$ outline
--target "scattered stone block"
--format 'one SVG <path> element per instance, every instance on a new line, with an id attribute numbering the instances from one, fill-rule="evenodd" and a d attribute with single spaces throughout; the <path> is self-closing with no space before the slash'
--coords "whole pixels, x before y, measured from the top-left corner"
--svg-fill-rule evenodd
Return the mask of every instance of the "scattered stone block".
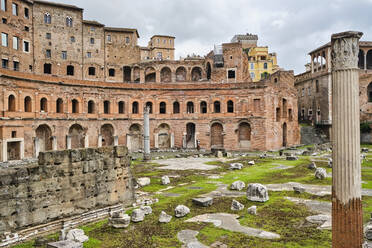
<path id="1" fill-rule="evenodd" d="M 230 168 L 228 169 L 233 170 L 241 170 L 243 168 L 243 164 L 241 163 L 232 163 L 231 165 L 230 163 Z"/>
<path id="2" fill-rule="evenodd" d="M 48 244 L 48 240 L 46 238 L 42 237 L 37 237 L 35 240 L 34 246 L 39 247 L 46 247 L 44 246 Z"/>
<path id="3" fill-rule="evenodd" d="M 47 248 L 83 248 L 83 244 L 75 241 L 69 240 L 64 240 L 56 242 L 48 243 Z"/>
<path id="4" fill-rule="evenodd" d="M 215 155 L 219 158 L 222 158 L 223 156 L 223 155 L 222 151 L 217 151 L 217 155 Z"/>
<path id="5" fill-rule="evenodd" d="M 142 187 L 149 185 L 150 185 L 151 181 L 151 179 L 147 177 L 141 177 L 143 178 L 138 178 L 136 181 L 139 186 Z"/>
<path id="6" fill-rule="evenodd" d="M 123 211 L 120 211 L 112 213 L 110 218 L 108 224 L 114 228 L 121 229 L 121 228 L 125 228 L 129 226 L 130 222 L 131 219 L 129 215 L 125 214 L 124 213 Z"/>
<path id="7" fill-rule="evenodd" d="M 254 161 L 250 161 L 249 160 L 248 165 L 255 165 L 255 162 Z"/>
<path id="8" fill-rule="evenodd" d="M 248 214 L 255 215 L 257 215 L 257 206 L 252 206 L 247 209 Z"/>
<path id="9" fill-rule="evenodd" d="M 268 192 L 266 186 L 256 183 L 252 183 L 248 185 L 247 190 L 247 196 L 248 200 L 252 201 L 261 202 L 265 202 L 269 200 Z"/>
<path id="10" fill-rule="evenodd" d="M 323 168 L 317 168 L 315 173 L 315 177 L 318 179 L 323 180 L 325 177 L 326 179 L 327 174 L 326 170 Z"/>
<path id="11" fill-rule="evenodd" d="M 291 161 L 299 160 L 298 159 L 298 157 L 292 155 L 290 156 L 286 156 L 286 160 Z"/>
<path id="12" fill-rule="evenodd" d="M 360 150 L 364 153 L 368 153 L 369 151 L 369 149 L 367 148 L 363 148 Z"/>
<path id="13" fill-rule="evenodd" d="M 228 248 L 228 246 L 227 245 L 222 243 L 223 242 L 218 241 L 216 242 L 210 245 L 212 246 L 209 247 L 214 248 Z"/>
<path id="14" fill-rule="evenodd" d="M 227 152 L 226 155 L 227 158 L 229 158 L 233 157 L 231 152 Z"/>
<path id="15" fill-rule="evenodd" d="M 318 168 L 317 167 L 315 163 L 316 162 L 313 162 L 308 165 L 308 169 L 314 170 Z"/>
<path id="16" fill-rule="evenodd" d="M 294 192 L 301 194 L 305 192 L 305 188 L 301 186 L 294 186 L 293 188 Z"/>
<path id="17" fill-rule="evenodd" d="M 204 207 L 208 207 L 212 205 L 213 203 L 213 198 L 209 197 L 202 197 L 200 198 L 194 198 L 193 197 L 192 202 L 196 205 Z"/>
<path id="18" fill-rule="evenodd" d="M 190 214 L 190 209 L 187 207 L 183 205 L 178 205 L 175 209 L 175 215 L 178 219 L 179 218 L 186 216 L 189 212 Z"/>
<path id="19" fill-rule="evenodd" d="M 163 176 L 161 179 L 162 185 L 165 185 L 170 184 L 170 180 L 168 176 Z"/>
<path id="20" fill-rule="evenodd" d="M 162 211 L 160 214 L 159 218 L 159 222 L 162 223 L 169 223 L 171 221 L 172 217 L 172 216 L 167 214 L 166 212 Z"/>
<path id="21" fill-rule="evenodd" d="M 140 209 L 141 210 L 143 211 L 145 215 L 153 214 L 152 213 L 152 208 L 149 206 L 141 206 Z"/>
<path id="22" fill-rule="evenodd" d="M 143 221 L 145 216 L 145 212 L 140 209 L 137 209 L 133 210 L 131 217 L 132 221 L 133 222 L 138 223 L 136 222 L 141 222 Z"/>
<path id="23" fill-rule="evenodd" d="M 89 240 L 89 237 L 85 235 L 83 230 L 81 229 L 72 229 L 67 233 L 66 238 L 67 240 L 76 241 L 76 242 L 83 243 Z"/>
<path id="24" fill-rule="evenodd" d="M 364 235 L 367 240 L 372 241 L 372 224 L 371 222 L 367 224 L 364 229 Z"/>
<path id="25" fill-rule="evenodd" d="M 239 211 L 244 209 L 244 205 L 239 202 L 235 200 L 233 200 L 231 206 L 231 210 L 235 211 Z"/>
<path id="26" fill-rule="evenodd" d="M 241 181 L 236 181 L 232 183 L 230 187 L 231 190 L 236 190 L 240 191 L 244 189 L 245 187 L 245 183 Z"/>

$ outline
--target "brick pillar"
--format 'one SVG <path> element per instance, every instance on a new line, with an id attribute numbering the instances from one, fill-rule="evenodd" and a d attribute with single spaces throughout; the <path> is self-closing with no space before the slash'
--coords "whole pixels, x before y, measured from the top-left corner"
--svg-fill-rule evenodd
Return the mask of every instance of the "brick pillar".
<path id="1" fill-rule="evenodd" d="M 361 191 L 360 139 L 359 108 L 359 80 L 358 65 L 359 39 L 363 34 L 359 32 L 346 32 L 332 35 L 332 108 L 333 128 L 332 126 L 333 164 L 332 205 L 332 248 L 360 248 L 362 245 L 363 233 Z"/>

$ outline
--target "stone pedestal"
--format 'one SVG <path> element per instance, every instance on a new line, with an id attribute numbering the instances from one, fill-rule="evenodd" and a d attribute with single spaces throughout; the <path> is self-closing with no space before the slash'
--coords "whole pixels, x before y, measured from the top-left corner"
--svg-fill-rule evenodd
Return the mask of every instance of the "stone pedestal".
<path id="1" fill-rule="evenodd" d="M 333 161 L 332 209 L 332 248 L 360 248 L 362 245 L 363 227 L 362 218 L 361 187 L 360 143 L 359 102 L 359 76 L 358 67 L 359 39 L 363 34 L 359 32 L 347 32 L 332 35 L 332 113 L 333 125 L 332 129 Z"/>

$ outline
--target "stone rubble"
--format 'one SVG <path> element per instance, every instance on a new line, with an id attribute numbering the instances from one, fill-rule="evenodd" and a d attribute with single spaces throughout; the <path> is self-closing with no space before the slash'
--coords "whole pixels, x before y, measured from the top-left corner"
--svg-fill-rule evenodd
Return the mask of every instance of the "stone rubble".
<path id="1" fill-rule="evenodd" d="M 254 205 L 254 206 L 249 207 L 247 210 L 248 214 L 255 215 L 257 215 L 257 206 Z"/>
<path id="2" fill-rule="evenodd" d="M 187 207 L 183 205 L 178 205 L 175 209 L 175 217 L 180 218 L 185 216 L 190 213 L 190 209 Z"/>
<path id="3" fill-rule="evenodd" d="M 269 200 L 268 190 L 267 190 L 266 186 L 263 185 L 258 183 L 252 183 L 248 185 L 247 189 L 247 193 L 246 193 L 248 200 L 258 202 L 265 202 Z"/>
<path id="4" fill-rule="evenodd" d="M 313 170 L 317 169 L 317 167 L 315 163 L 316 162 L 313 162 L 308 165 L 308 169 Z"/>
<path id="5" fill-rule="evenodd" d="M 143 211 L 145 215 L 153 214 L 152 213 L 152 208 L 149 206 L 141 206 L 140 209 L 141 210 Z"/>
<path id="6" fill-rule="evenodd" d="M 73 229 L 69 230 L 66 236 L 66 240 L 74 241 L 76 242 L 83 243 L 89 240 L 89 237 L 85 235 L 83 230 L 81 229 Z"/>
<path id="7" fill-rule="evenodd" d="M 213 198 L 209 197 L 201 197 L 199 198 L 194 198 L 193 197 L 192 202 L 196 205 L 204 207 L 208 207 L 212 205 L 213 203 Z"/>
<path id="8" fill-rule="evenodd" d="M 170 184 L 170 180 L 168 176 L 163 176 L 161 179 L 162 185 L 165 185 Z"/>
<path id="9" fill-rule="evenodd" d="M 236 190 L 240 191 L 244 189 L 245 187 L 245 183 L 242 181 L 236 181 L 232 183 L 230 187 L 231 190 Z"/>
<path id="10" fill-rule="evenodd" d="M 136 222 L 142 222 L 144 220 L 145 216 L 145 212 L 140 209 L 137 209 L 133 210 L 131 217 L 132 222 L 138 223 Z"/>
<path id="11" fill-rule="evenodd" d="M 172 217 L 172 216 L 167 214 L 166 212 L 162 211 L 159 216 L 159 222 L 162 223 L 169 223 L 171 221 Z"/>
<path id="12" fill-rule="evenodd" d="M 306 191 L 305 187 L 299 186 L 294 186 L 293 188 L 294 192 L 301 194 L 305 192 Z"/>
<path id="13" fill-rule="evenodd" d="M 111 213 L 109 219 L 108 224 L 114 228 L 120 229 L 121 228 L 125 228 L 129 226 L 130 222 L 131 219 L 129 215 L 125 214 L 124 215 L 124 211 L 119 211 Z"/>
<path id="14" fill-rule="evenodd" d="M 228 169 L 233 170 L 241 170 L 243 168 L 243 164 L 241 163 L 232 163 L 231 165 L 230 163 L 230 168 Z"/>
<path id="15" fill-rule="evenodd" d="M 151 181 L 151 179 L 147 177 L 143 177 L 141 178 L 137 178 L 136 183 L 137 181 L 137 185 L 140 187 L 143 187 L 149 185 L 150 185 Z"/>
<path id="16" fill-rule="evenodd" d="M 244 205 L 239 202 L 235 200 L 233 200 L 231 206 L 231 210 L 235 211 L 239 211 L 244 209 Z"/>
<path id="17" fill-rule="evenodd" d="M 325 169 L 323 168 L 317 168 L 315 173 L 315 177 L 320 180 L 322 180 L 326 178 L 327 177 L 327 173 Z"/>

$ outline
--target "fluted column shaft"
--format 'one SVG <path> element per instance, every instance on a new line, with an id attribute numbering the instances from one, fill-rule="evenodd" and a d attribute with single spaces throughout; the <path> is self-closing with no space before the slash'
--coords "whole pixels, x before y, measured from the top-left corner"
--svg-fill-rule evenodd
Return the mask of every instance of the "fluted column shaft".
<path id="1" fill-rule="evenodd" d="M 359 109 L 359 80 L 358 63 L 359 39 L 363 34 L 359 32 L 346 32 L 332 35 L 332 116 L 333 124 L 332 129 L 333 163 L 332 204 L 332 248 L 360 248 L 362 244 L 363 233 L 361 191 L 361 175 L 360 152 L 360 132 Z"/>

